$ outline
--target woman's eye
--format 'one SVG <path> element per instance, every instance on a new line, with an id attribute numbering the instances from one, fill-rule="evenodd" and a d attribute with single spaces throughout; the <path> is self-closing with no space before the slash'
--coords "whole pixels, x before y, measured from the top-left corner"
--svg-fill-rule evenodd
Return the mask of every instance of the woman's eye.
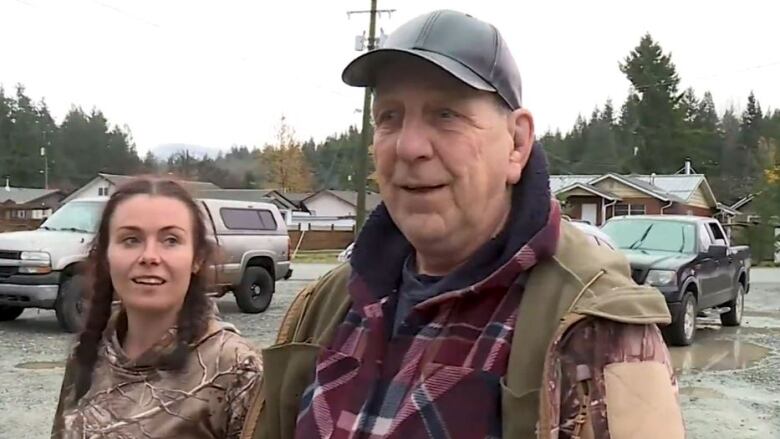
<path id="1" fill-rule="evenodd" d="M 122 243 L 128 245 L 134 245 L 140 242 L 137 238 L 133 236 L 129 236 L 122 239 Z"/>
<path id="2" fill-rule="evenodd" d="M 175 245 L 179 243 L 179 239 L 173 236 L 172 236 L 165 238 L 164 243 L 171 246 Z"/>

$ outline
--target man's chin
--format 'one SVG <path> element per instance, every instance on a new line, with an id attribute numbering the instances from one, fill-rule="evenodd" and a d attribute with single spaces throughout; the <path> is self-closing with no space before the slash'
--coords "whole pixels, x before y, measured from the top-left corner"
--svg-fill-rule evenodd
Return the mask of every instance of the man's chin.
<path id="1" fill-rule="evenodd" d="M 451 232 L 439 218 L 409 218 L 409 220 L 404 222 L 400 227 L 401 231 L 404 235 L 416 249 L 420 250 L 434 246 L 441 245 L 444 240 L 451 236 Z"/>

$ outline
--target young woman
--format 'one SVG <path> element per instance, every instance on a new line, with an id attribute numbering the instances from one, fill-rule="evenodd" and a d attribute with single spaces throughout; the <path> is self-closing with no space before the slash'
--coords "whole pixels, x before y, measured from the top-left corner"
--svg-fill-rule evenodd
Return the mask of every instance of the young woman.
<path id="1" fill-rule="evenodd" d="M 263 373 L 259 354 L 240 336 L 216 322 L 210 300 L 206 294 L 207 271 L 211 250 L 200 209 L 186 191 L 175 182 L 167 180 L 137 179 L 118 189 L 107 201 L 90 255 L 90 265 L 93 281 L 85 326 L 67 366 L 51 437 L 59 439 L 82 438 L 238 438 L 252 392 Z M 121 303 L 112 316 L 112 300 L 115 296 Z"/>

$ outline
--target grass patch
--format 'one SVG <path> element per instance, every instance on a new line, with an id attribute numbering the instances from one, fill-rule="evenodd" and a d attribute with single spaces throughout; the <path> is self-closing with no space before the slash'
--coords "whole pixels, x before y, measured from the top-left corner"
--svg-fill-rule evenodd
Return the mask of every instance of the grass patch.
<path id="1" fill-rule="evenodd" d="M 341 250 L 328 250 L 324 251 L 299 251 L 296 255 L 292 262 L 295 263 L 311 263 L 334 264 L 338 263 L 337 257 Z"/>

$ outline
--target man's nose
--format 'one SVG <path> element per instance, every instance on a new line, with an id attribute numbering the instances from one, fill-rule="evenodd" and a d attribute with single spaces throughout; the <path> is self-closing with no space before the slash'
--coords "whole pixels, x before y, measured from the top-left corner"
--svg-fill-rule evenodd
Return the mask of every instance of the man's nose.
<path id="1" fill-rule="evenodd" d="M 160 260 L 159 250 L 157 244 L 154 240 L 150 240 L 146 242 L 140 261 L 143 264 L 159 264 Z"/>
<path id="2" fill-rule="evenodd" d="M 414 115 L 410 115 L 404 118 L 400 132 L 396 144 L 396 154 L 401 160 L 412 162 L 421 159 L 427 159 L 433 156 L 433 147 L 431 143 L 430 129 L 422 118 Z"/>

